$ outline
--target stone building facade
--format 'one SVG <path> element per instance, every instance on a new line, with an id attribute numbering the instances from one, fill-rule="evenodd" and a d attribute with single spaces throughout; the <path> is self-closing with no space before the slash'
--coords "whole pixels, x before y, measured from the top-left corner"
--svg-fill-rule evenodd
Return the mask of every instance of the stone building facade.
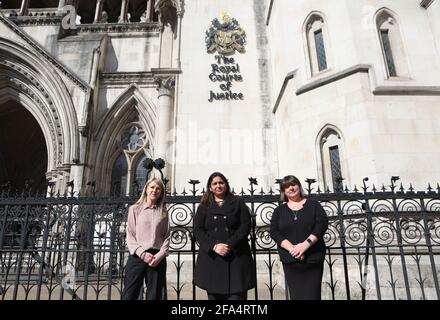
<path id="1" fill-rule="evenodd" d="M 166 163 L 164 174 L 170 180 L 169 187 L 181 190 L 190 179 L 198 179 L 203 183 L 213 170 L 223 171 L 236 188 L 248 185 L 248 177 L 256 177 L 263 188 L 273 186 L 275 178 L 292 173 L 302 178 L 315 178 L 323 188 L 340 189 L 340 181 L 351 186 L 368 176 L 375 184 L 388 183 L 391 176 L 400 176 L 403 182 L 421 188 L 438 180 L 440 169 L 434 164 L 439 161 L 440 101 L 440 2 L 423 0 L 241 0 L 93 0 L 2 0 L 0 10 L 0 182 L 19 189 L 31 178 L 36 188 L 49 179 L 61 193 L 72 180 L 77 190 L 86 190 L 93 184 L 99 194 L 126 194 L 143 185 L 145 178 L 144 160 L 163 158 Z"/>

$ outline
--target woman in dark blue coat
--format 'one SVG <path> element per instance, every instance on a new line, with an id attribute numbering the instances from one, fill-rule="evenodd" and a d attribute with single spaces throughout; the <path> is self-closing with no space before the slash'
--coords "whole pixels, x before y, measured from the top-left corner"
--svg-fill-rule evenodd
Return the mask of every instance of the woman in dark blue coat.
<path id="1" fill-rule="evenodd" d="M 251 225 L 251 217 L 247 207 L 241 198 L 232 194 L 227 179 L 220 172 L 215 172 L 209 177 L 206 190 L 194 218 L 194 234 L 200 246 L 195 269 L 194 284 L 207 291 L 209 300 L 245 300 L 247 296 L 247 291 L 255 287 L 255 280 L 252 255 L 248 241 Z"/>
<path id="2" fill-rule="evenodd" d="M 328 219 L 326 214 L 319 202 L 305 198 L 300 181 L 294 176 L 289 175 L 282 179 L 280 191 L 281 195 L 281 200 L 286 202 L 277 207 L 274 211 L 271 219 L 270 232 L 271 236 L 277 244 L 280 258 L 283 265 L 284 272 L 290 295 L 291 300 L 321 300 L 321 285 L 326 247 L 323 238 L 328 226 Z"/>

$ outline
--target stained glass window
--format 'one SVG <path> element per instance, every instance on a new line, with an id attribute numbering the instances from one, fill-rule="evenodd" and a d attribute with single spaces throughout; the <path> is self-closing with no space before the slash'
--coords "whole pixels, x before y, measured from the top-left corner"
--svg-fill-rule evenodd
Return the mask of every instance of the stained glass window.
<path id="1" fill-rule="evenodd" d="M 125 156 L 122 152 L 115 161 L 112 170 L 111 191 L 111 195 L 116 196 L 122 196 L 126 194 L 127 190 L 128 167 L 127 161 Z"/>
<path id="2" fill-rule="evenodd" d="M 133 185 L 134 185 L 133 190 L 134 193 L 140 193 L 142 190 L 147 180 L 146 176 L 147 172 L 146 168 L 143 165 L 143 161 L 147 158 L 144 154 L 144 156 L 140 158 L 137 162 L 135 175 L 135 179 Z"/>
<path id="3" fill-rule="evenodd" d="M 124 131 L 122 138 L 122 147 L 126 150 L 130 152 L 135 152 L 144 146 L 146 142 L 146 135 L 142 128 L 138 125 L 134 125 Z"/>

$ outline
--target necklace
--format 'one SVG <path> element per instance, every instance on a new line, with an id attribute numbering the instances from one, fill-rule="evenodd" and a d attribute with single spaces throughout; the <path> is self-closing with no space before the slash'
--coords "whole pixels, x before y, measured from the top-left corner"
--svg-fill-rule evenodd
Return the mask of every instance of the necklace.
<path id="1" fill-rule="evenodd" d="M 298 216 L 298 211 L 294 210 L 292 210 L 292 211 L 294 215 L 294 219 L 292 220 L 296 221 L 298 219 L 297 214 Z"/>
<path id="2" fill-rule="evenodd" d="M 296 209 L 296 208 L 294 209 L 292 208 L 288 205 L 287 205 L 289 209 L 293 212 L 294 217 L 293 220 L 296 221 L 298 220 L 298 211 L 302 209 L 304 206 L 304 202 L 300 204 L 295 206 L 296 207 L 302 206 L 300 208 Z"/>

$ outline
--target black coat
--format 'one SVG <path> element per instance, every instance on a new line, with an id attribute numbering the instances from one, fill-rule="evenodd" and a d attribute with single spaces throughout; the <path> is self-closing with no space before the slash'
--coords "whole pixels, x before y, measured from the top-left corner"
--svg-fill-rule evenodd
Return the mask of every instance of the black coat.
<path id="1" fill-rule="evenodd" d="M 248 241 L 248 237 L 251 227 L 251 219 L 249 211 L 243 200 L 236 196 L 228 196 L 225 200 L 224 204 L 220 207 L 215 203 L 210 206 L 200 204 L 194 218 L 194 235 L 199 243 L 200 247 L 195 267 L 194 284 L 210 293 L 221 294 L 230 294 L 244 292 L 255 287 L 255 280 L 252 255 Z M 227 256 L 223 257 L 214 252 L 213 248 L 216 243 L 224 243 L 230 245 L 231 251 Z"/>

